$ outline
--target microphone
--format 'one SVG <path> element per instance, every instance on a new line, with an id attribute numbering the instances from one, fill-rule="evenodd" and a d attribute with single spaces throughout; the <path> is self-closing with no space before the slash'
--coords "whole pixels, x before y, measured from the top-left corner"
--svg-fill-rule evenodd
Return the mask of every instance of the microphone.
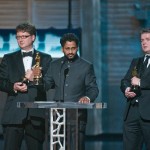
<path id="1" fill-rule="evenodd" d="M 63 90 L 62 97 L 63 99 L 62 100 L 64 103 L 64 89 L 66 77 L 68 75 L 69 69 L 70 68 L 65 68 L 64 73 L 64 79 L 63 84 L 63 88 L 62 92 Z"/>
<path id="2" fill-rule="evenodd" d="M 59 72 L 59 87 L 60 85 L 59 92 L 59 97 L 57 101 L 57 99 L 54 101 L 59 102 L 63 102 L 62 93 L 63 88 L 64 90 L 64 86 L 62 89 L 62 76 L 61 75 L 62 69 L 66 61 L 66 60 L 65 56 L 60 63 L 61 63 L 60 69 Z"/>

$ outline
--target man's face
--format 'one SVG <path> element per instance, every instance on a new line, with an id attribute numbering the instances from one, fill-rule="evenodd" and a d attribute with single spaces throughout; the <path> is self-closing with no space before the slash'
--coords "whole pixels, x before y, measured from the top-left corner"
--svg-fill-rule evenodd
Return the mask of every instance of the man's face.
<path id="1" fill-rule="evenodd" d="M 18 44 L 21 49 L 29 51 L 27 50 L 29 50 L 33 47 L 33 43 L 35 39 L 35 35 L 31 35 L 27 32 L 25 32 L 19 31 L 18 33 L 17 31 L 16 37 Z"/>
<path id="2" fill-rule="evenodd" d="M 141 43 L 142 49 L 145 54 L 150 54 L 150 33 L 143 33 L 141 36 Z"/>
<path id="3" fill-rule="evenodd" d="M 77 53 L 78 49 L 78 48 L 75 42 L 73 41 L 69 42 L 71 41 L 67 41 L 62 49 L 63 52 L 65 56 L 69 59 L 73 59 Z"/>

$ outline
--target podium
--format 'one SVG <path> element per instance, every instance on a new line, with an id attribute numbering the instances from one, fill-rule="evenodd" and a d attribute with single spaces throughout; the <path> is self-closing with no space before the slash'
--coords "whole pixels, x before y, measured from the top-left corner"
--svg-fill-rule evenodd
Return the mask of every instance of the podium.
<path id="1" fill-rule="evenodd" d="M 46 101 L 37 101 L 35 102 L 17 102 L 17 107 L 20 108 L 36 108 L 43 109 L 41 108 L 48 109 L 49 109 L 50 125 L 50 150 L 54 150 L 56 149 L 56 145 L 59 145 L 59 150 L 65 150 L 66 144 L 66 123 L 66 109 L 76 109 L 75 114 L 76 112 L 75 126 L 76 124 L 76 133 L 75 150 L 78 150 L 78 111 L 76 110 L 81 109 L 103 109 L 107 108 L 107 103 L 94 103 L 84 104 L 76 102 L 64 102 Z M 71 149 L 66 149 L 69 150 Z"/>

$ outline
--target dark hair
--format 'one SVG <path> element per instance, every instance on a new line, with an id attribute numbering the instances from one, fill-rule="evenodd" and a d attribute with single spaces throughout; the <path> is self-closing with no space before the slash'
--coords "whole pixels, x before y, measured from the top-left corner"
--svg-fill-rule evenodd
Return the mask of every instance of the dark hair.
<path id="1" fill-rule="evenodd" d="M 73 33 L 68 33 L 64 34 L 60 40 L 60 43 L 63 48 L 66 42 L 67 41 L 72 42 L 70 41 L 74 41 L 78 47 L 79 45 L 79 40 L 77 36 Z"/>
<path id="2" fill-rule="evenodd" d="M 35 35 L 36 37 L 36 30 L 35 26 L 28 22 L 20 24 L 16 27 L 16 33 L 20 31 L 27 32 L 31 35 Z"/>
<path id="3" fill-rule="evenodd" d="M 146 33 L 150 33 L 150 28 L 143 28 L 140 33 L 140 35 Z"/>

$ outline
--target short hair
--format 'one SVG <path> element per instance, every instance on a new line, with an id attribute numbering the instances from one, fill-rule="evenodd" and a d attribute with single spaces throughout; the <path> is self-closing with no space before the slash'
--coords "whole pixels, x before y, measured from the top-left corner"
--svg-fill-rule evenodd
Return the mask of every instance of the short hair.
<path id="1" fill-rule="evenodd" d="M 28 22 L 23 23 L 19 24 L 16 28 L 16 33 L 20 31 L 27 32 L 31 35 L 35 35 L 36 37 L 36 29 L 34 25 Z"/>
<path id="2" fill-rule="evenodd" d="M 79 45 L 79 40 L 77 36 L 73 33 L 68 33 L 64 34 L 60 40 L 60 43 L 63 48 L 65 44 L 68 40 L 69 42 L 74 41 L 78 47 Z"/>
<path id="3" fill-rule="evenodd" d="M 150 33 L 150 28 L 143 28 L 140 33 L 140 35 L 144 34 L 145 33 Z"/>

